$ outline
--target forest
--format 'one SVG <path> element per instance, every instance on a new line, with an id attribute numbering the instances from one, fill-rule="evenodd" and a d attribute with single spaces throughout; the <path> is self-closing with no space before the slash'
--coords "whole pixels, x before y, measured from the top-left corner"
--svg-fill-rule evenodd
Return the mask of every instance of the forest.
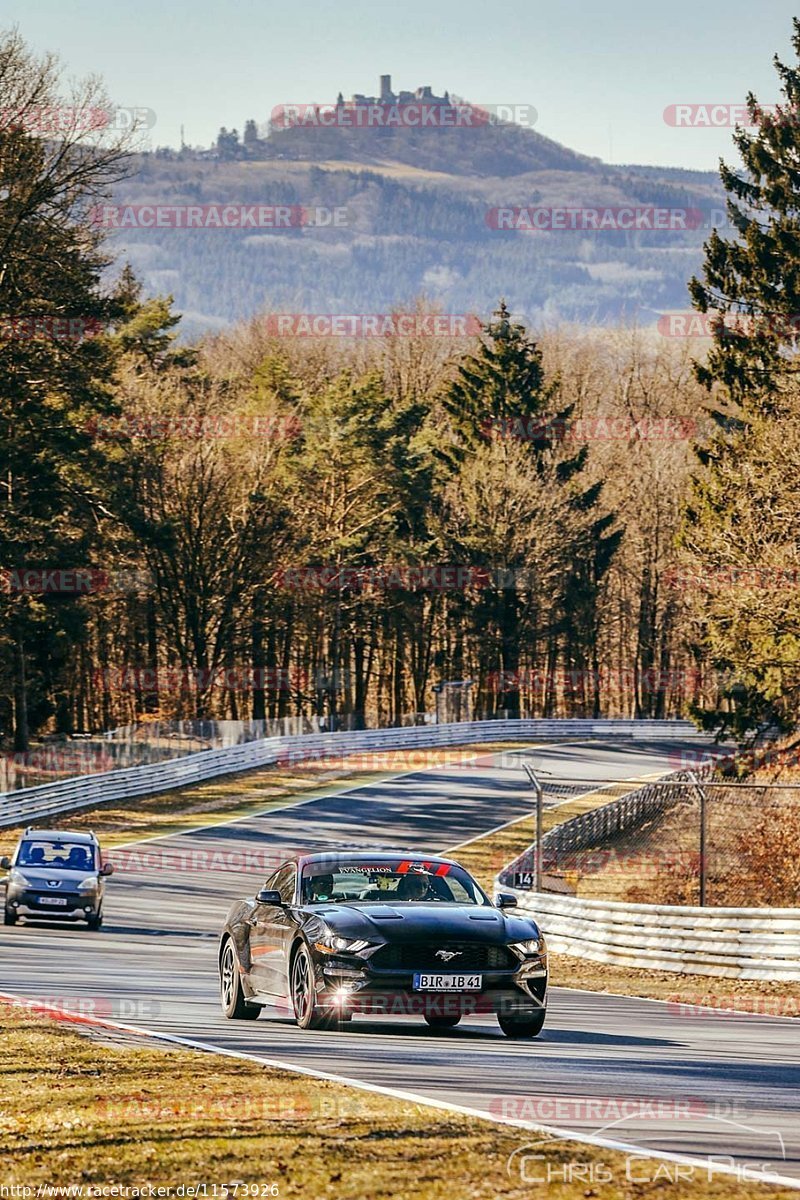
<path id="1" fill-rule="evenodd" d="M 692 303 L 710 322 L 711 338 L 699 341 L 633 326 L 531 325 L 499 288 L 491 312 L 462 336 L 442 331 L 441 306 L 422 295 L 390 306 L 403 330 L 372 336 L 279 336 L 274 304 L 218 332 L 187 339 L 172 295 L 150 293 L 90 217 L 98 200 L 113 193 L 138 162 L 124 134 L 41 139 L 23 122 L 4 118 L 0 138 L 3 338 L 0 342 L 0 439 L 2 443 L 0 720 L 6 745 L 24 753 L 33 739 L 183 717 L 256 719 L 315 713 L 336 728 L 421 720 L 453 683 L 462 686 L 471 716 L 693 714 L 702 722 L 749 730 L 766 721 L 789 724 L 798 706 L 797 508 L 798 425 L 793 350 L 800 301 L 787 281 L 785 220 L 797 198 L 788 125 L 775 118 L 734 136 L 750 175 L 722 168 L 732 234 L 710 232 L 701 277 L 689 281 Z M 0 44 L 0 87 L 6 116 L 55 98 L 61 85 L 55 65 L 10 34 Z M 797 73 L 785 68 L 786 104 L 796 105 Z M 72 104 L 101 104 L 92 79 Z"/>

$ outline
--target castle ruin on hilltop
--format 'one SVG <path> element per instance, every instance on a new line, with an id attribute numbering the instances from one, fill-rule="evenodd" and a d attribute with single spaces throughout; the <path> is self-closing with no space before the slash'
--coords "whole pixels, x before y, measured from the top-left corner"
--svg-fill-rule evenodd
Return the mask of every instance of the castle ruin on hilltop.
<path id="1" fill-rule="evenodd" d="M 370 97 L 360 94 L 354 94 L 349 103 L 356 106 L 369 105 L 399 105 L 422 104 L 433 106 L 449 106 L 451 102 L 448 91 L 441 97 L 434 95 L 430 86 L 418 87 L 415 92 L 407 91 L 401 91 L 396 94 L 391 91 L 391 75 L 380 75 L 380 94 L 376 97 Z M 340 95 L 339 103 L 343 102 Z"/>

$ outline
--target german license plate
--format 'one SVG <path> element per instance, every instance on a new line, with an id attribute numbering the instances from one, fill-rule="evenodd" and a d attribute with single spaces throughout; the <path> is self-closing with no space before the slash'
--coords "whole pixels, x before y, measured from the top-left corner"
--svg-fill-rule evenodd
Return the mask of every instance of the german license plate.
<path id="1" fill-rule="evenodd" d="M 417 991 L 455 992 L 466 991 L 479 991 L 482 987 L 482 974 L 437 974 L 415 973 L 413 979 L 413 989 Z"/>
<path id="2" fill-rule="evenodd" d="M 43 896 L 39 898 L 39 903 L 43 905 L 54 906 L 67 906 L 67 898 Z"/>

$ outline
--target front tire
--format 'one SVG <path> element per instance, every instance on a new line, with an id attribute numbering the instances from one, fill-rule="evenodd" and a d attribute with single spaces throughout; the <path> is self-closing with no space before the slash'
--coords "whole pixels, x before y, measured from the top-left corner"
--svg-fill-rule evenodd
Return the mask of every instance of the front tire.
<path id="1" fill-rule="evenodd" d="M 423 1018 L 429 1026 L 434 1029 L 447 1029 L 452 1028 L 458 1025 L 461 1019 L 461 1014 L 457 1014 L 441 1015 L 425 1013 Z"/>
<path id="2" fill-rule="evenodd" d="M 545 1022 L 546 1010 L 543 1008 L 533 1016 L 520 1017 L 506 1015 L 498 1013 L 497 1017 L 501 1030 L 507 1037 L 517 1039 L 537 1037 L 541 1031 Z"/>
<path id="3" fill-rule="evenodd" d="M 247 1003 L 244 995 L 239 968 L 232 940 L 228 937 L 224 944 L 220 959 L 220 995 L 222 1010 L 227 1019 L 235 1020 L 255 1020 L 260 1014 L 260 1007 Z"/>
<path id="4" fill-rule="evenodd" d="M 8 907 L 9 906 L 4 905 L 4 925 L 8 926 L 12 926 L 16 924 L 18 920 L 18 914 Z"/>
<path id="5" fill-rule="evenodd" d="M 103 922 L 102 911 L 94 914 L 90 914 L 87 918 L 87 925 L 89 930 L 94 931 L 101 929 Z"/>
<path id="6" fill-rule="evenodd" d="M 315 974 L 309 951 L 305 945 L 301 943 L 293 959 L 291 971 L 291 996 L 297 1025 L 303 1029 L 319 1029 L 330 1028 L 336 1020 L 335 1015 L 323 1009 L 316 1003 Z"/>

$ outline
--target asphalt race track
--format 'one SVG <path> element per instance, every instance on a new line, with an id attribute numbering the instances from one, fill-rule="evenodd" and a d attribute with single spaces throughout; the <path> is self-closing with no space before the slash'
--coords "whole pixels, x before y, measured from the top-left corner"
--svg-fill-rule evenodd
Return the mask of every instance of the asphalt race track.
<path id="1" fill-rule="evenodd" d="M 440 767 L 187 834 L 141 842 L 111 856 L 123 866 L 109 883 L 103 932 L 26 921 L 0 934 L 0 990 L 64 1006 L 80 996 L 100 1016 L 385 1087 L 395 1088 L 483 1112 L 527 1119 L 670 1154 L 731 1157 L 757 1175 L 766 1162 L 775 1173 L 800 1179 L 800 1026 L 787 1019 L 705 1013 L 686 1016 L 676 1005 L 561 989 L 551 990 L 547 1025 L 540 1038 L 527 1042 L 508 1041 L 491 1017 L 468 1019 L 446 1035 L 429 1030 L 419 1018 L 358 1019 L 341 1032 L 301 1032 L 283 1011 L 267 1009 L 257 1022 L 226 1022 L 217 1000 L 217 934 L 230 899 L 254 892 L 284 854 L 345 844 L 431 851 L 448 848 L 531 811 L 531 791 L 518 759 L 523 755 L 557 778 L 592 781 L 644 776 L 676 769 L 676 744 L 573 743 L 484 757 L 472 767 Z M 586 1100 L 631 1101 L 628 1117 L 609 1125 L 614 1105 L 587 1109 Z M 703 979 L 686 978 L 685 990 L 691 997 L 703 992 Z"/>

